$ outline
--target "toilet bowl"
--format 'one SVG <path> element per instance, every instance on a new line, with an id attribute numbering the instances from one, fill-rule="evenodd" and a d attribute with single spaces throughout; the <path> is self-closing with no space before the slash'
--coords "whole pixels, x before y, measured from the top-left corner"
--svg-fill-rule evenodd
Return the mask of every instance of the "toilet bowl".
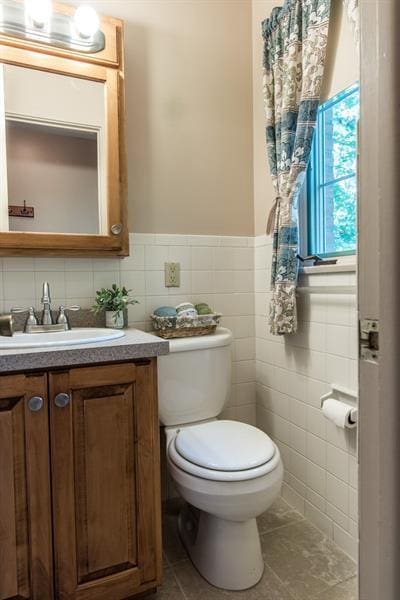
<path id="1" fill-rule="evenodd" d="M 170 474 L 180 495 L 188 504 L 181 512 L 179 520 L 179 531 L 186 550 L 198 570 L 211 584 L 224 589 L 243 590 L 255 585 L 263 574 L 264 566 L 256 520 L 279 496 L 283 475 L 283 469 L 278 448 L 263 432 L 251 426 L 232 421 L 213 421 L 175 430 L 171 428 L 166 430 L 167 442 L 167 462 Z M 246 437 L 255 435 L 258 439 L 265 435 L 266 461 L 256 464 L 250 443 L 246 457 Z M 184 433 L 189 433 L 186 443 L 191 454 L 190 461 L 183 455 L 186 448 L 179 447 L 177 442 Z M 237 453 L 244 452 L 238 469 L 233 470 L 235 461 L 232 457 L 233 448 Z M 193 440 L 198 441 L 201 454 L 197 455 L 193 446 Z M 220 435 L 217 450 L 212 441 Z M 224 464 L 224 458 L 231 458 L 228 464 Z M 224 446 L 226 455 L 219 455 Z M 254 465 L 246 468 L 246 461 Z M 259 452 L 259 463 L 263 453 Z M 210 461 L 215 468 L 209 468 Z M 208 460 L 211 454 L 213 461 Z M 238 444 L 238 434 L 241 439 Z"/>
<path id="2" fill-rule="evenodd" d="M 189 338 L 170 341 L 170 355 L 159 359 L 159 388 L 160 420 L 165 426 L 167 463 L 169 472 L 179 494 L 186 502 L 180 514 L 178 523 L 180 536 L 192 561 L 202 576 L 217 587 L 232 590 L 242 590 L 254 586 L 262 576 L 264 568 L 256 517 L 266 511 L 279 495 L 283 478 L 283 467 L 278 448 L 268 436 L 256 427 L 235 421 L 216 419 L 227 401 L 230 384 L 230 345 L 232 337 L 228 330 L 219 327 L 216 334 L 199 339 Z"/>

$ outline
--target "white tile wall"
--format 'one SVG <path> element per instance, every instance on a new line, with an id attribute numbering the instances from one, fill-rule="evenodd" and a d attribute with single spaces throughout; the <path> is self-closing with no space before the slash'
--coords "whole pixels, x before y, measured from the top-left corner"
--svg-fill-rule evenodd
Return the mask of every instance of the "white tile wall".
<path id="1" fill-rule="evenodd" d="M 243 237 L 197 236 L 150 234 L 130 234 L 131 254 L 127 259 L 35 258 L 0 258 L 0 311 L 7 310 L 14 306 L 39 306 L 42 282 L 46 280 L 50 283 L 54 307 L 58 304 L 78 304 L 85 308 L 92 306 L 96 289 L 116 283 L 132 289 L 140 304 L 129 307 L 128 316 L 130 325 L 146 330 L 150 329 L 149 314 L 160 305 L 175 305 L 187 299 L 194 302 L 207 301 L 215 310 L 223 313 L 222 323 L 232 330 L 235 338 L 233 349 L 233 377 L 231 398 L 223 416 L 255 424 L 254 274 L 254 257 L 253 238 Z M 181 286 L 177 288 L 166 288 L 164 284 L 164 263 L 168 261 L 179 262 L 181 266 Z"/>
<path id="2" fill-rule="evenodd" d="M 42 281 L 50 281 L 54 303 L 79 304 L 83 307 L 91 307 L 96 289 L 115 283 L 131 287 L 140 303 L 129 308 L 129 324 L 138 328 L 150 329 L 149 314 L 160 305 L 174 305 L 185 300 L 196 302 L 205 301 L 224 314 L 222 323 L 234 332 L 232 394 L 223 416 L 255 424 L 265 430 L 279 444 L 285 468 L 284 498 L 323 530 L 350 554 L 355 555 L 357 547 L 357 478 L 356 433 L 341 430 L 325 420 L 320 409 L 320 396 L 328 390 L 331 382 L 357 389 L 357 321 L 355 296 L 311 294 L 299 298 L 299 333 L 285 338 L 274 337 L 269 334 L 266 316 L 270 297 L 269 290 L 271 247 L 269 238 L 167 235 L 159 234 L 131 234 L 131 256 L 125 259 L 84 259 L 8 258 L 0 259 L 0 310 L 7 310 L 13 306 L 39 305 Z M 355 283 L 353 274 L 310 275 L 302 281 L 302 286 Z M 181 288 L 166 288 L 164 284 L 164 264 L 167 260 L 181 263 Z"/>
<path id="3" fill-rule="evenodd" d="M 357 443 L 355 430 L 344 431 L 327 421 L 320 410 L 320 396 L 329 390 L 329 385 L 335 383 L 357 390 L 357 317 L 355 296 L 318 294 L 301 295 L 298 300 L 299 332 L 294 336 L 276 337 L 269 335 L 266 319 L 270 297 L 269 290 L 271 243 L 264 235 L 255 238 L 255 327 L 257 424 L 274 438 L 281 451 L 285 469 L 285 481 L 283 487 L 283 497 L 333 539 L 347 552 L 356 558 L 358 538 L 357 513 Z M 344 285 L 355 285 L 355 274 L 322 274 L 302 277 L 301 286 Z"/>

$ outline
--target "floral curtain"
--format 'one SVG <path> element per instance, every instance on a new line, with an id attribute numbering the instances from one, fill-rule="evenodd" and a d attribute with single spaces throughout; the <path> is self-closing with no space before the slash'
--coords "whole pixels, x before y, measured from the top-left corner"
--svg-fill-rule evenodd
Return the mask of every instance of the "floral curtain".
<path id="1" fill-rule="evenodd" d="M 273 250 L 271 284 L 272 295 L 269 320 L 271 332 L 276 335 L 295 333 L 297 329 L 296 296 L 298 239 L 297 206 L 298 193 L 304 180 L 314 132 L 324 70 L 330 11 L 330 0 L 286 0 L 283 7 L 273 9 L 270 18 L 264 21 L 262 27 L 264 42 L 264 93 L 266 116 L 266 141 L 270 169 L 276 193 L 276 198 L 268 219 L 267 232 L 273 234 Z"/>

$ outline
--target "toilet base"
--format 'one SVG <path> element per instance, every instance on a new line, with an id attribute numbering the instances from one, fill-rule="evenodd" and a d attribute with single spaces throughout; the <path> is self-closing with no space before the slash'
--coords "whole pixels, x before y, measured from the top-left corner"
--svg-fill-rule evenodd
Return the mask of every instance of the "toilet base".
<path id="1" fill-rule="evenodd" d="M 189 504 L 185 504 L 180 513 L 178 522 L 179 532 L 183 543 L 193 563 L 202 576 L 211 584 L 222 589 L 233 590 L 244 590 L 256 585 L 263 575 L 264 565 L 257 523 L 255 518 L 242 522 L 230 521 L 219 518 L 195 508 Z"/>

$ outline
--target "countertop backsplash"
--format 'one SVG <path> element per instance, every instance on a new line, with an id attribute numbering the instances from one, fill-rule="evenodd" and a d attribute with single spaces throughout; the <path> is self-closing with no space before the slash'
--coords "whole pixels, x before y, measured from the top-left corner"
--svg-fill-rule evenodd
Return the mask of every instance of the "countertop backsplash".
<path id="1" fill-rule="evenodd" d="M 104 326 L 104 315 L 95 316 L 89 310 L 93 304 L 96 290 L 116 283 L 133 290 L 133 295 L 140 303 L 128 307 L 128 325 L 147 331 L 151 330 L 150 314 L 161 305 L 176 305 L 183 301 L 206 302 L 213 308 L 224 315 L 221 324 L 232 329 L 234 336 L 232 393 L 224 416 L 255 424 L 255 353 L 254 318 L 254 237 L 168 235 L 158 234 L 130 234 L 130 256 L 124 259 L 68 258 L 0 258 L 0 311 L 8 311 L 12 306 L 26 307 L 33 306 L 40 312 L 40 302 L 43 280 L 50 283 L 53 310 L 57 311 L 59 304 L 67 306 L 78 305 L 83 309 L 79 312 L 70 314 L 71 326 L 88 325 Z M 181 270 L 181 286 L 177 288 L 166 288 L 164 280 L 164 262 L 179 262 Z M 25 315 L 16 315 L 18 329 L 22 328 L 25 319 Z"/>

